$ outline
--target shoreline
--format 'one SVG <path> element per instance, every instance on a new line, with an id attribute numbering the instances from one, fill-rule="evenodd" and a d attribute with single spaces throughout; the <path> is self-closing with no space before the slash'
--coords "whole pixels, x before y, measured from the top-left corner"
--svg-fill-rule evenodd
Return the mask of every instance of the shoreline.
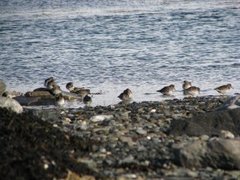
<path id="1" fill-rule="evenodd" d="M 182 88 L 182 84 L 180 82 L 176 82 L 176 90 L 173 94 L 172 96 L 165 96 L 158 92 L 156 91 L 165 85 L 163 84 L 158 85 L 150 84 L 137 85 L 131 84 L 121 84 L 123 85 L 117 84 L 108 84 L 98 85 L 95 87 L 87 85 L 86 86 L 86 87 L 91 89 L 91 92 L 95 93 L 98 92 L 102 92 L 102 94 L 98 95 L 93 95 L 92 98 L 92 106 L 104 106 L 113 105 L 118 103 L 122 101 L 118 98 L 118 96 L 124 89 L 129 88 L 133 93 L 133 101 L 135 102 L 150 101 L 162 101 L 170 99 L 183 99 L 188 96 L 183 94 Z M 212 96 L 221 97 L 221 95 L 213 88 L 217 86 L 217 84 L 213 85 L 209 88 L 208 84 L 206 85 L 200 85 L 201 91 L 199 95 L 198 94 L 199 97 Z M 34 85 L 31 87 L 26 87 L 23 89 L 19 88 L 15 89 L 11 88 L 9 89 L 10 93 L 12 91 L 18 90 L 19 94 L 24 94 L 40 87 L 42 86 L 40 85 Z M 68 104 L 70 107 L 85 106 L 81 103 L 76 103 L 70 102 Z M 237 91 L 238 87 L 233 89 L 225 95 L 229 96 L 233 95 L 239 91 Z M 59 83 L 61 88 L 62 88 L 63 92 L 68 92 L 68 91 L 63 83 Z"/>
<path id="2" fill-rule="evenodd" d="M 227 97 L 194 97 L 181 100 L 177 99 L 154 102 L 147 101 L 138 103 L 120 104 L 109 106 L 83 107 L 66 109 L 62 108 L 44 109 L 27 109 L 21 116 L 1 109 L 4 114 L 1 124 L 2 139 L 0 144 L 6 144 L 0 155 L 4 157 L 3 162 L 6 168 L 11 169 L 10 173 L 4 169 L 0 169 L 1 175 L 9 179 L 18 173 L 18 176 L 26 179 L 30 177 L 48 179 L 66 179 L 71 176 L 94 179 L 143 179 L 174 178 L 206 179 L 223 178 L 240 178 L 239 153 L 238 146 L 240 142 L 239 137 L 239 122 L 240 109 L 214 111 L 224 103 Z M 222 136 L 222 129 L 230 132 L 236 136 L 230 139 Z M 14 159 L 20 159 L 18 163 L 13 170 L 10 166 Z M 215 151 L 219 144 L 225 147 Z M 229 160 L 220 160 L 223 155 Z M 29 174 L 22 167 L 28 167 Z M 228 145 L 232 151 L 225 150 Z M 200 153 L 205 150 L 207 154 Z M 11 156 L 5 153 L 10 152 Z"/>

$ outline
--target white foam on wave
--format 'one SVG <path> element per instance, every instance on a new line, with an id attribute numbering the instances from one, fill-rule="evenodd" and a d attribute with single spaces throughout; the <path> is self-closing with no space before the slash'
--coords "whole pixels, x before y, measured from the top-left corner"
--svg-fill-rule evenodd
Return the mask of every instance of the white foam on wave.
<path id="1" fill-rule="evenodd" d="M 2 18 L 19 18 L 32 19 L 30 18 L 39 19 L 55 19 L 68 18 L 73 19 L 71 18 L 76 18 L 79 16 L 103 16 L 122 15 L 133 14 L 142 13 L 150 11 L 148 8 L 144 7 L 106 7 L 100 8 L 86 7 L 82 7 L 80 8 L 73 8 L 75 9 L 68 8 L 48 9 L 29 11 L 19 11 L 17 12 L 0 14 L 1 19 Z"/>
<path id="2" fill-rule="evenodd" d="M 113 3 L 113 1 L 109 1 L 108 3 L 97 5 L 92 4 L 91 6 L 78 4 L 75 6 L 61 5 L 56 4 L 55 7 L 48 5 L 50 7 L 41 7 L 35 6 L 29 8 L 25 7 L 21 8 L 16 7 L 16 8 L 11 7 L 4 9 L 2 6 L 2 11 L 0 14 L 0 18 L 7 18 L 11 17 L 18 18 L 34 18 L 43 19 L 48 18 L 52 19 L 61 18 L 75 18 L 79 16 L 103 16 L 122 15 L 144 13 L 159 13 L 159 11 L 173 11 L 177 9 L 192 10 L 197 11 L 195 10 L 206 9 L 228 7 L 240 8 L 240 4 L 237 1 L 229 3 L 228 1 L 219 1 L 215 0 L 211 1 L 193 1 L 171 0 L 136 0 L 130 1 L 132 0 L 125 0 L 127 1 L 117 3 Z"/>

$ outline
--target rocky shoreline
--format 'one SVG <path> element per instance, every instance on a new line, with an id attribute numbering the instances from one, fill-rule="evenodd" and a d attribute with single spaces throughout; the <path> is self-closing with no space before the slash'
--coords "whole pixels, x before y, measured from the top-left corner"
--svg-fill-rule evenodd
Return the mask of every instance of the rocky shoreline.
<path id="1" fill-rule="evenodd" d="M 31 108 L 25 107 L 23 114 L 17 114 L 5 109 L 0 109 L 1 118 L 0 125 L 0 132 L 1 136 L 0 143 L 1 148 L 0 155 L 0 175 L 6 179 L 14 179 L 18 177 L 24 179 L 128 179 L 177 179 L 181 178 L 196 179 L 240 179 L 240 109 L 229 109 L 217 110 L 229 97 L 225 96 L 205 96 L 203 97 L 191 97 L 180 100 L 175 99 L 158 102 L 143 102 L 139 103 L 133 102 L 129 104 L 120 103 L 116 105 L 65 109 L 61 108 Z"/>

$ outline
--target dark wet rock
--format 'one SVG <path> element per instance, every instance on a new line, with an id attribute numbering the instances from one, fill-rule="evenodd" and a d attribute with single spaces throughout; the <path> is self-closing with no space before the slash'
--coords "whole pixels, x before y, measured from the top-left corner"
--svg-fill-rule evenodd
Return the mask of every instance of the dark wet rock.
<path id="1" fill-rule="evenodd" d="M 50 123 L 43 121 L 30 114 L 25 113 L 18 115 L 5 109 L 0 109 L 1 118 L 0 125 L 0 144 L 1 148 L 0 155 L 1 159 L 0 164 L 0 176 L 7 180 L 19 178 L 20 179 L 61 179 L 67 177 L 68 172 L 69 170 L 78 174 L 79 175 L 91 175 L 97 177 L 99 177 L 97 172 L 86 164 L 75 160 L 78 157 L 84 156 L 87 152 L 92 150 L 92 146 L 97 143 L 85 137 L 82 140 L 80 137 L 76 138 L 70 134 L 64 133 L 58 129 L 53 127 Z"/>
<path id="2" fill-rule="evenodd" d="M 44 121 L 49 121 L 56 122 L 63 121 L 62 110 L 58 108 L 25 108 L 25 112 L 26 112 L 43 120 Z"/>
<path id="3" fill-rule="evenodd" d="M 209 160 L 212 167 L 217 168 L 233 170 L 236 169 L 240 170 L 240 140 L 238 139 L 223 139 L 219 138 L 221 139 L 213 139 L 208 142 L 207 145 L 209 153 Z"/>
<path id="4" fill-rule="evenodd" d="M 131 178 L 140 179 L 166 179 L 193 178 L 197 179 L 232 178 L 239 177 L 238 173 L 233 173 L 224 168 L 235 168 L 236 162 L 235 160 L 232 166 L 229 161 L 222 165 L 220 161 L 222 152 L 217 152 L 212 149 L 225 149 L 223 157 L 234 158 L 234 154 L 227 154 L 227 146 L 232 147 L 226 143 L 226 147 L 220 148 L 219 144 L 210 143 L 211 136 L 205 134 L 198 137 L 193 137 L 181 134 L 183 136 L 169 134 L 171 127 L 171 122 L 191 121 L 193 117 L 204 116 L 204 114 L 208 114 L 225 102 L 223 97 L 205 97 L 187 98 L 180 100 L 176 99 L 159 102 L 145 102 L 125 104 L 120 104 L 109 106 L 103 106 L 76 108 L 68 108 L 46 107 L 42 106 L 36 107 L 29 106 L 24 108 L 25 114 L 15 123 L 15 119 L 12 123 L 4 123 L 5 130 L 0 129 L 0 135 L 4 135 L 0 140 L 0 147 L 2 147 L 2 141 L 6 138 L 4 146 L 9 146 L 2 152 L 6 152 L 4 161 L 6 169 L 12 169 L 11 163 L 7 161 L 16 162 L 12 159 L 20 154 L 28 161 L 21 162 L 17 167 L 27 163 L 28 170 L 33 177 L 24 179 L 47 179 L 63 179 L 68 175 L 74 175 L 74 177 L 85 177 L 90 174 L 98 179 L 127 179 Z M 191 145 L 194 152 L 189 152 L 191 161 L 182 161 L 185 154 L 181 154 L 186 147 Z M 221 137 L 235 138 L 231 135 L 231 131 L 221 131 Z M 14 130 L 9 133 L 6 129 L 12 126 L 13 123 Z M 12 116 L 4 117 L 9 122 L 13 119 Z M 19 169 L 20 174 L 26 174 L 26 170 Z M 211 157 L 213 162 L 210 167 L 207 167 Z M 17 176 L 16 168 L 10 171 Z M 201 127 L 201 120 L 194 122 Z M 0 160 L 0 175 L 3 172 Z M 216 127 L 223 121 L 216 121 Z M 8 158 L 8 152 L 14 152 L 14 156 L 10 153 Z M 5 143 L 9 138 L 11 143 Z M 179 129 L 182 131 L 182 125 Z M 15 138 L 17 142 L 15 147 Z M 205 156 L 209 154 L 212 156 Z"/>
<path id="5" fill-rule="evenodd" d="M 0 96 L 4 93 L 6 89 L 6 85 L 3 80 L 0 80 Z"/>
<path id="6" fill-rule="evenodd" d="M 210 167 L 223 169 L 234 170 L 239 170 L 240 168 L 240 141 L 238 140 L 223 139 L 213 138 L 208 141 L 198 140 L 192 142 L 182 143 L 178 145 L 177 146 L 175 154 L 176 154 L 176 160 L 180 165 L 189 168 L 191 168 L 196 167 L 194 168 L 206 167 L 210 166 Z"/>
<path id="7" fill-rule="evenodd" d="M 221 130 L 227 130 L 231 132 L 235 135 L 240 135 L 240 109 L 232 109 L 234 110 L 229 110 L 217 111 L 199 114 L 194 115 L 191 119 L 173 120 L 171 124 L 171 127 L 169 133 L 173 135 L 183 135 L 185 134 L 191 136 L 199 136 L 205 134 L 209 136 L 220 136 L 221 132 Z"/>
<path id="8" fill-rule="evenodd" d="M 206 141 L 199 140 L 192 142 L 181 143 L 173 147 L 176 148 L 175 154 L 176 158 L 176 163 L 182 165 L 180 166 L 189 167 L 196 167 L 198 168 L 204 166 L 206 167 L 208 162 L 204 161 L 203 158 L 206 155 L 207 151 L 207 143 Z"/>

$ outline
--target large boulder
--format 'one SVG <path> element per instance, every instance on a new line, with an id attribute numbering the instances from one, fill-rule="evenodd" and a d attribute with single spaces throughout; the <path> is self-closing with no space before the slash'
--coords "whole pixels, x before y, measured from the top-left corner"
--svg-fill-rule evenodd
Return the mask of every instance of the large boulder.
<path id="1" fill-rule="evenodd" d="M 210 167 L 223 169 L 230 170 L 240 170 L 240 140 L 234 139 L 211 138 L 211 139 L 207 141 L 201 140 L 196 140 L 192 142 L 185 143 L 182 143 L 174 147 L 175 149 L 175 157 L 176 163 L 182 166 L 190 168 L 196 167 L 194 168 L 206 167 L 210 166 Z"/>
<path id="2" fill-rule="evenodd" d="M 208 165 L 206 164 L 202 164 L 205 163 L 205 162 L 203 158 L 207 153 L 207 143 L 206 141 L 198 140 L 197 141 L 182 143 L 178 144 L 173 146 L 175 157 L 175 163 L 180 165 L 184 167 L 191 167 L 189 168 L 195 167 L 199 168 L 200 167 Z"/>
<path id="3" fill-rule="evenodd" d="M 1 95 L 5 92 L 6 88 L 6 84 L 2 81 L 4 80 L 0 80 L 0 96 L 3 96 Z"/>
<path id="4" fill-rule="evenodd" d="M 199 136 L 206 134 L 204 135 L 213 136 L 220 136 L 221 132 L 221 130 L 227 130 L 231 132 L 235 135 L 240 135 L 240 108 L 235 109 L 225 110 L 198 114 L 195 115 L 190 119 L 173 120 L 171 123 L 171 126 L 168 134 L 177 135 Z"/>
<path id="5" fill-rule="evenodd" d="M 5 108 L 6 108 L 13 111 L 17 113 L 21 113 L 23 112 L 23 108 L 16 100 L 6 97 L 0 97 L 0 107 Z"/>
<path id="6" fill-rule="evenodd" d="M 82 178 L 87 177 L 92 177 L 86 175 L 91 175 L 96 177 L 96 179 L 104 179 L 99 173 L 85 162 L 80 162 L 75 157 L 79 157 L 84 158 L 84 155 L 92 152 L 93 147 L 99 144 L 98 142 L 86 137 L 74 136 L 70 133 L 65 132 L 55 127 L 50 123 L 46 121 L 43 121 L 35 116 L 28 112 L 25 112 L 19 115 L 8 110 L 0 108 L 0 143 L 1 147 L 0 154 L 1 159 L 0 162 L 0 177 L 5 180 L 20 179 L 69 179 L 74 178 L 70 172 L 74 172 Z"/>

